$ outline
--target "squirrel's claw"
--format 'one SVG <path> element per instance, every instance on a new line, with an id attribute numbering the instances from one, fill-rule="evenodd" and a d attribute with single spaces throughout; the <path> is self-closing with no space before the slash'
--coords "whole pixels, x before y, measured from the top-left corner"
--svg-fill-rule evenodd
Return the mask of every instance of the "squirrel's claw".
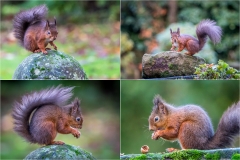
<path id="1" fill-rule="evenodd" d="M 77 130 L 75 129 L 73 133 L 72 131 L 72 133 L 74 137 L 79 138 L 81 133 Z"/>
<path id="2" fill-rule="evenodd" d="M 175 51 L 175 47 L 171 47 L 170 51 Z"/>
<path id="3" fill-rule="evenodd" d="M 46 50 L 41 52 L 44 54 L 47 54 L 47 51 Z"/>
<path id="4" fill-rule="evenodd" d="M 160 136 L 158 131 L 156 131 L 152 133 L 152 139 L 154 140 L 158 140 L 161 136 L 161 134 Z"/>
<path id="5" fill-rule="evenodd" d="M 157 132 L 153 132 L 152 134 L 152 138 L 153 140 L 157 140 L 159 138 L 157 134 L 155 133 Z"/>

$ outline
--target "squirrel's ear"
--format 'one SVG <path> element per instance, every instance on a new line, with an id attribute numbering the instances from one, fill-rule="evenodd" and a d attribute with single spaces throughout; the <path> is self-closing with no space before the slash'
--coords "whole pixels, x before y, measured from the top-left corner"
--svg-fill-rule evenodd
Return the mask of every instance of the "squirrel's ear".
<path id="1" fill-rule="evenodd" d="M 54 16 L 54 22 L 56 27 L 56 18 Z"/>
<path id="2" fill-rule="evenodd" d="M 160 95 L 155 95 L 154 100 L 153 98 L 153 102 L 154 106 L 158 106 L 159 104 L 163 104 L 164 101 L 162 99 Z"/>
<path id="3" fill-rule="evenodd" d="M 177 32 L 180 36 L 180 29 L 178 27 Z"/>
<path id="4" fill-rule="evenodd" d="M 159 107 L 159 112 L 163 114 L 167 114 L 167 109 L 165 105 L 163 104 L 161 104 L 157 107 Z"/>
<path id="5" fill-rule="evenodd" d="M 71 107 L 71 114 L 77 113 L 78 110 L 80 110 L 80 100 L 77 98 L 75 98 L 72 104 L 74 105 Z"/>
<path id="6" fill-rule="evenodd" d="M 80 107 L 80 100 L 77 98 L 75 98 L 74 102 L 74 106 Z"/>
<path id="7" fill-rule="evenodd" d="M 47 19 L 45 28 L 49 28 L 49 21 Z"/>
<path id="8" fill-rule="evenodd" d="M 172 29 L 170 29 L 170 33 L 172 34 Z"/>
<path id="9" fill-rule="evenodd" d="M 167 110 L 164 103 L 166 102 L 161 98 L 161 96 L 160 95 L 156 95 L 153 100 L 154 108 L 155 111 L 159 111 L 160 113 L 165 114 L 167 113 Z"/>

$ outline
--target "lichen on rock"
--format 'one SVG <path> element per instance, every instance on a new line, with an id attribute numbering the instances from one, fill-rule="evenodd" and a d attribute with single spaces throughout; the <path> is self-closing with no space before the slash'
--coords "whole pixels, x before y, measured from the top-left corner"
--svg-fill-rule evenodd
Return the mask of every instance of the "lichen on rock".
<path id="1" fill-rule="evenodd" d="M 205 60 L 199 57 L 195 56 L 190 56 L 173 51 L 165 51 L 167 52 L 162 52 L 154 55 L 148 54 L 144 54 L 142 59 L 143 77 L 144 78 L 162 78 L 166 77 L 183 76 L 193 75 L 195 71 L 195 67 L 205 63 Z"/>
<path id="2" fill-rule="evenodd" d="M 72 57 L 66 54 L 59 51 L 50 50 L 49 49 L 47 54 L 38 53 L 34 53 L 29 56 L 23 60 L 23 61 L 18 67 L 15 71 L 13 78 L 14 79 L 49 79 L 53 80 L 58 79 L 87 79 L 87 76 L 83 69 L 77 60 L 76 60 Z"/>
<path id="3" fill-rule="evenodd" d="M 74 146 L 64 144 L 66 145 L 51 145 L 42 147 L 32 152 L 25 157 L 26 160 L 35 159 L 56 159 L 60 160 L 62 159 L 69 160 L 67 159 L 83 160 L 81 159 L 95 160 L 95 159 L 92 155 L 92 154 L 84 150 L 79 147 Z"/>

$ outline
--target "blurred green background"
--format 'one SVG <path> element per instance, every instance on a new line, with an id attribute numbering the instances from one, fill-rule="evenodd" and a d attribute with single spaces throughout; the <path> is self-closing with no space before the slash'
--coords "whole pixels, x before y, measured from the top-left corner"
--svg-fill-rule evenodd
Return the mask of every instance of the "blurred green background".
<path id="1" fill-rule="evenodd" d="M 5 80 L 1 82 L 1 159 L 22 159 L 32 151 L 40 147 L 39 145 L 28 143 L 13 131 L 13 121 L 11 114 L 13 104 L 15 100 L 20 100 L 20 97 L 27 93 L 34 91 L 38 91 L 45 88 L 62 84 L 62 86 L 75 86 L 73 98 L 78 97 L 81 101 L 81 107 L 84 119 L 83 128 L 80 130 L 81 136 L 78 140 L 70 134 L 64 135 L 59 133 L 56 140 L 61 140 L 68 144 L 78 146 L 92 153 L 95 158 L 100 159 L 119 159 L 120 143 L 120 81 L 9 81 Z"/>
<path id="2" fill-rule="evenodd" d="M 223 33 L 221 43 L 215 45 L 209 40 L 197 56 L 203 57 L 207 63 L 215 63 L 220 59 L 222 59 L 233 67 L 239 70 L 239 45 L 239 7 L 240 2 L 231 0 L 229 1 L 172 1 L 168 0 L 154 1 L 134 1 L 122 0 L 121 3 L 121 73 L 122 71 L 121 77 L 124 79 L 136 79 L 141 78 L 142 68 L 142 57 L 144 53 L 153 54 L 164 51 L 169 51 L 171 47 L 170 34 L 170 27 L 175 32 L 179 26 L 181 34 L 188 34 L 196 37 L 196 26 L 202 19 L 210 19 L 216 21 L 217 25 L 221 26 Z M 183 53 L 187 51 L 182 51 Z"/>
<path id="3" fill-rule="evenodd" d="M 89 79 L 120 79 L 120 5 L 120 1 L 97 0 L 93 1 L 67 1 L 53 1 L 47 0 L 35 1 L 27 0 L 25 1 L 1 1 L 1 46 L 0 50 L 1 56 L 1 75 L 0 79 L 12 79 L 13 74 L 18 65 L 31 53 L 19 45 L 13 35 L 12 21 L 15 14 L 22 10 L 25 10 L 45 3 L 49 7 L 48 18 L 52 21 L 54 16 L 56 17 L 58 30 L 59 33 L 57 39 L 54 41 L 59 50 L 76 58 L 83 67 Z"/>
<path id="4" fill-rule="evenodd" d="M 212 121 L 215 131 L 223 112 L 231 105 L 239 100 L 239 81 L 171 81 L 173 80 L 165 81 L 144 81 L 122 80 L 121 83 L 121 153 L 128 154 L 134 153 L 135 154 L 140 154 L 140 148 L 144 145 L 149 145 L 151 153 L 162 152 L 167 148 L 173 147 L 174 148 L 180 149 L 180 145 L 176 142 L 167 141 L 160 139 L 155 141 L 151 139 L 152 132 L 148 130 L 148 118 L 152 110 L 153 104 L 152 102 L 153 98 L 156 94 L 160 94 L 167 103 L 178 106 L 189 104 L 193 104 L 201 106 L 208 114 Z M 235 143 L 234 147 L 240 147 L 240 136 Z"/>

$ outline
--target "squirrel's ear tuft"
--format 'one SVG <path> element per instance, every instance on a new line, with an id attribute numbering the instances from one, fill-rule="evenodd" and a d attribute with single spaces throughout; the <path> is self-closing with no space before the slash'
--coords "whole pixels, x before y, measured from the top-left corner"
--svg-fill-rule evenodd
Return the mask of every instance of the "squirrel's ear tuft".
<path id="1" fill-rule="evenodd" d="M 180 30 L 181 29 L 177 28 L 177 32 L 180 36 Z"/>
<path id="2" fill-rule="evenodd" d="M 163 104 L 164 101 L 163 100 L 160 95 L 155 95 L 155 98 L 154 96 L 153 102 L 154 106 L 158 106 L 159 104 Z"/>
<path id="3" fill-rule="evenodd" d="M 74 106 L 80 107 L 80 100 L 77 98 L 75 98 L 74 102 Z"/>
<path id="4" fill-rule="evenodd" d="M 170 32 L 172 35 L 172 29 L 170 27 Z"/>
<path id="5" fill-rule="evenodd" d="M 71 108 L 71 114 L 73 114 L 73 115 L 77 113 L 79 110 L 80 112 L 80 100 L 77 98 L 75 98 L 73 102 L 73 106 Z"/>
<path id="6" fill-rule="evenodd" d="M 47 30 L 49 27 L 49 21 L 47 19 L 46 24 L 45 28 L 46 27 Z"/>
<path id="7" fill-rule="evenodd" d="M 56 18 L 54 16 L 54 22 L 56 27 Z"/>

